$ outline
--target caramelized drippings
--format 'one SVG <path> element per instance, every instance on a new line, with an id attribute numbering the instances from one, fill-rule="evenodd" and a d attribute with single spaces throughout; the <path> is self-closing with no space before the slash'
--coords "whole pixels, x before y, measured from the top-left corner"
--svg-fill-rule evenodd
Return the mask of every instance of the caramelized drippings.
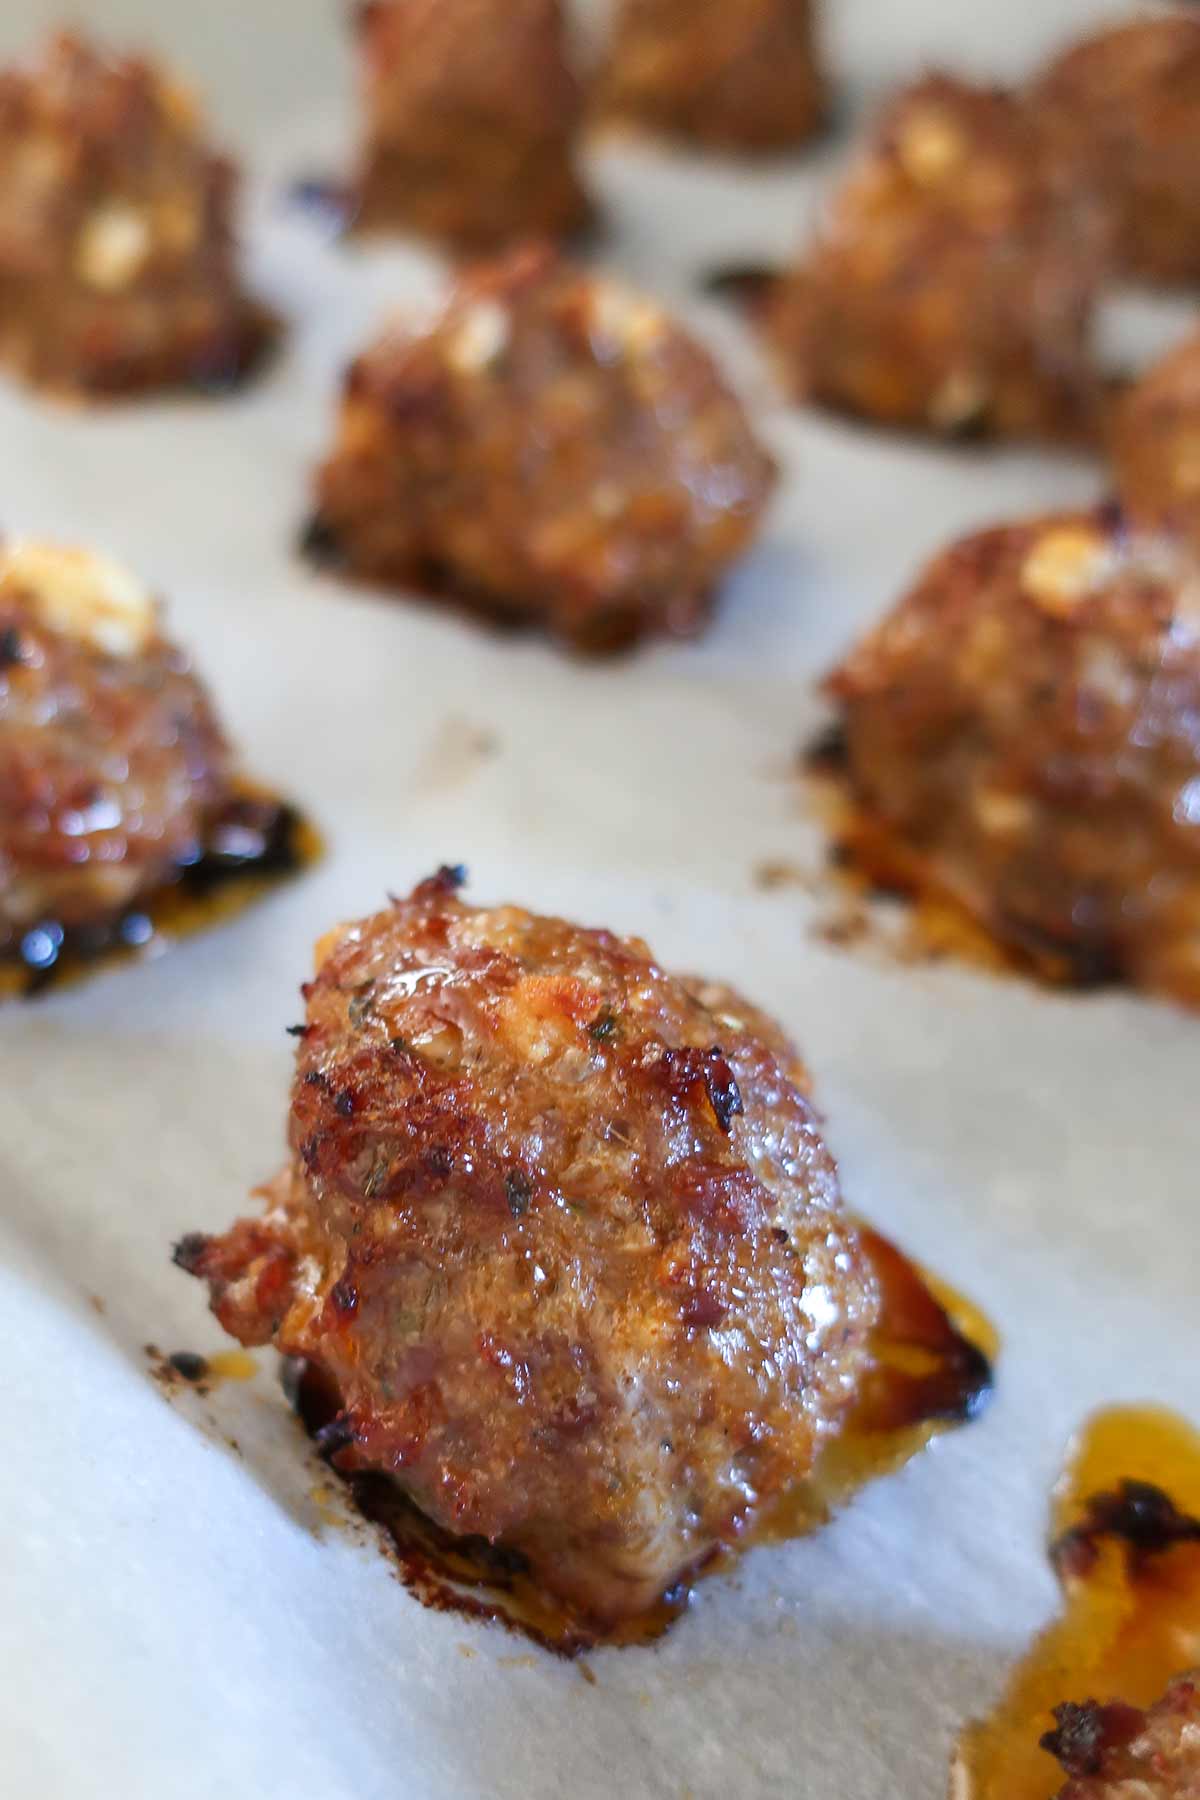
<path id="1" fill-rule="evenodd" d="M 1015 1671 L 993 1716 L 966 1729 L 956 1755 L 951 1792 L 955 1800 L 1052 1800 L 1064 1784 L 1063 1770 L 1039 1740 L 1054 1727 L 1053 1709 L 1066 1702 L 1115 1701 L 1141 1708 L 1157 1702 L 1174 1676 L 1200 1659 L 1200 1432 L 1175 1414 L 1150 1406 L 1112 1408 L 1094 1417 L 1076 1443 L 1053 1499 L 1051 1558 L 1063 1589 L 1064 1611 Z"/>
<path id="2" fill-rule="evenodd" d="M 169 944 L 238 915 L 277 884 L 317 861 L 323 849 L 318 832 L 290 806 L 246 783 L 212 824 L 203 851 L 195 862 L 180 869 L 175 880 L 117 916 L 87 926 L 65 928 L 55 920 L 41 920 L 11 946 L 0 948 L 0 1000 L 33 996 L 80 979 L 103 968 L 158 952 Z"/>
<path id="3" fill-rule="evenodd" d="M 568 1658 L 588 1648 L 646 1643 L 660 1636 L 687 1607 L 695 1579 L 732 1561 L 736 1549 L 758 1542 L 778 1542 L 810 1533 L 869 1481 L 899 1469 L 944 1429 L 973 1417 L 987 1398 L 997 1340 L 991 1327 L 970 1305 L 927 1276 L 876 1233 L 864 1229 L 862 1242 L 879 1275 L 883 1301 L 881 1320 L 872 1340 L 874 1362 L 842 1431 L 827 1441 L 810 1476 L 741 1531 L 739 1545 L 711 1551 L 646 1613 L 615 1627 L 603 1626 L 544 1591 L 523 1555 L 478 1539 L 453 1537 L 420 1512 L 391 1478 L 374 1473 L 341 1474 L 360 1513 L 382 1530 L 403 1581 L 429 1607 L 498 1622 Z M 337 1456 L 339 1396 L 319 1370 L 303 1364 L 289 1372 L 290 1391 L 306 1428 L 327 1456 Z"/>
<path id="4" fill-rule="evenodd" d="M 854 920 L 855 930 L 826 929 L 825 935 L 834 941 L 855 941 L 870 932 L 860 913 L 866 899 L 902 900 L 907 908 L 902 937 L 890 941 L 903 962 L 963 960 L 992 974 L 1007 973 L 1031 977 L 1050 985 L 1083 989 L 1112 985 L 1120 980 L 1120 971 L 1088 952 L 1025 935 L 1024 940 L 998 936 L 954 894 L 936 882 L 927 861 L 908 849 L 894 833 L 855 803 L 847 781 L 844 742 L 836 726 L 811 745 L 802 760 L 811 795 L 831 845 L 830 866 L 844 909 Z M 872 942 L 886 943 L 884 933 L 873 933 Z"/>

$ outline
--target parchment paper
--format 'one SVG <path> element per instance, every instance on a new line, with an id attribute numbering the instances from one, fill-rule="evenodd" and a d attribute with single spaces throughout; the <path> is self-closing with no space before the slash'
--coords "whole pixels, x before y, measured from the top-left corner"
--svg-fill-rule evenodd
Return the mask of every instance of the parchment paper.
<path id="1" fill-rule="evenodd" d="M 953 966 L 902 968 L 870 951 L 833 950 L 812 932 L 822 903 L 799 887 L 759 892 L 752 871 L 767 859 L 817 866 L 821 845 L 787 764 L 819 717 L 812 681 L 949 534 L 993 518 L 1098 494 L 1103 474 L 1087 461 L 1006 451 L 940 452 L 784 408 L 736 318 L 697 297 L 700 269 L 788 251 L 845 141 L 760 171 L 610 146 L 592 159 L 613 232 L 598 254 L 680 306 L 730 360 L 788 473 L 770 527 L 703 641 L 599 668 L 317 577 L 291 553 L 343 360 L 389 305 L 438 291 L 439 264 L 415 248 L 341 249 L 279 199 L 280 178 L 332 165 L 350 117 L 341 10 L 332 0 L 211 0 L 200 8 L 98 0 L 74 9 L 120 38 L 159 43 L 193 71 L 228 139 L 255 159 L 247 230 L 255 281 L 293 321 L 287 350 L 263 382 L 233 399 L 74 414 L 0 388 L 0 525 L 104 546 L 169 595 L 173 631 L 193 647 L 251 768 L 298 798 L 329 835 L 325 866 L 233 924 L 147 965 L 0 1015 L 0 1417 L 0 1791 L 16 1800 L 291 1800 L 800 1795 L 829 1800 L 940 1796 L 952 1737 L 1056 1605 L 1042 1545 L 1048 1491 L 1070 1432 L 1096 1404 L 1147 1397 L 1196 1410 L 1197 1019 L 1128 996 L 1062 997 Z M 998 1396 L 988 1415 L 861 1499 L 818 1538 L 752 1554 L 733 1576 L 702 1584 L 691 1612 L 659 1646 L 593 1655 L 593 1681 L 508 1634 L 421 1609 L 376 1549 L 342 1525 L 279 1391 L 270 1355 L 255 1381 L 170 1405 L 149 1378 L 143 1344 L 214 1352 L 222 1343 L 199 1289 L 168 1264 L 174 1237 L 229 1222 L 281 1155 L 292 1023 L 314 936 L 448 860 L 470 863 L 474 892 L 644 933 L 666 963 L 730 979 L 780 1014 L 810 1059 L 850 1203 L 980 1301 L 1004 1331 Z M 839 0 L 831 33 L 852 103 L 929 57 L 1016 74 L 1059 35 L 1098 16 L 1093 4 Z M 5 0 L 0 52 L 29 44 L 56 6 Z M 1179 311 L 1144 306 L 1123 320 L 1138 340 L 1178 326 Z"/>

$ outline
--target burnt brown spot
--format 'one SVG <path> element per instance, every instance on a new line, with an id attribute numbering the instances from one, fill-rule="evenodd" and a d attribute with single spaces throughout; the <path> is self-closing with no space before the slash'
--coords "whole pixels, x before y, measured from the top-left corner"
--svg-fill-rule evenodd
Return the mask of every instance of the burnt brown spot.
<path id="1" fill-rule="evenodd" d="M 1080 1576 L 1091 1570 L 1104 1540 L 1117 1540 L 1126 1546 L 1131 1572 L 1137 1573 L 1147 1561 L 1161 1555 L 1179 1543 L 1200 1541 L 1200 1520 L 1181 1512 L 1167 1493 L 1151 1483 L 1126 1479 L 1116 1489 L 1091 1496 L 1082 1520 L 1063 1534 L 1052 1547 L 1052 1561 L 1060 1575 Z"/>
<path id="2" fill-rule="evenodd" d="M 1080 1704 L 1066 1702 L 1054 1709 L 1056 1728 L 1039 1738 L 1040 1747 L 1056 1758 L 1068 1774 L 1074 1777 L 1086 1777 L 1102 1773 L 1108 1752 L 1126 1747 L 1139 1734 L 1144 1724 L 1144 1714 L 1136 1708 L 1119 1702 L 1102 1705 L 1093 1699 Z"/>
<path id="3" fill-rule="evenodd" d="M 684 1094 L 699 1083 L 703 1085 L 718 1126 L 724 1135 L 730 1135 L 733 1118 L 744 1113 L 743 1100 L 735 1077 L 721 1049 L 715 1046 L 707 1050 L 689 1048 L 669 1048 L 664 1051 L 662 1060 L 672 1086 Z"/>

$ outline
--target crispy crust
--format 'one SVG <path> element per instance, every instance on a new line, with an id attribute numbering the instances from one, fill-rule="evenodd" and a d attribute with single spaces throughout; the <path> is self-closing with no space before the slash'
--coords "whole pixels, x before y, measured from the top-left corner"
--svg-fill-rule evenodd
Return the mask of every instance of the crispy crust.
<path id="1" fill-rule="evenodd" d="M 323 941 L 299 1050 L 290 1131 L 294 1162 L 266 1192 L 267 1213 L 217 1239 L 185 1239 L 178 1260 L 211 1283 L 216 1314 L 236 1336 L 314 1361 L 342 1395 L 338 1466 L 391 1472 L 438 1525 L 522 1552 L 546 1587 L 596 1619 L 610 1622 L 645 1610 L 772 1497 L 802 1477 L 853 1398 L 881 1301 L 873 1268 L 841 1207 L 835 1170 L 795 1074 L 794 1051 L 726 989 L 698 990 L 662 972 L 643 944 L 509 908 L 474 910 L 455 898 L 456 872 L 445 871 L 404 901 Z"/>
<path id="2" fill-rule="evenodd" d="M 813 0 L 668 0 L 622 0 L 617 12 L 612 49 L 600 84 L 599 109 L 603 117 L 718 148 L 760 152 L 787 148 L 808 140 L 824 123 L 828 94 L 815 43 Z"/>
<path id="3" fill-rule="evenodd" d="M 0 75 L 0 358 L 25 379 L 55 390 L 88 395 L 111 395 L 162 386 L 228 383 L 246 371 L 271 334 L 266 314 L 246 300 L 238 286 L 231 221 L 237 180 L 232 164 L 207 150 L 192 102 L 170 78 L 145 59 L 112 60 L 78 37 L 60 33 L 35 68 Z"/>
<path id="4" fill-rule="evenodd" d="M 937 558 L 891 615 L 863 641 L 827 684 L 842 713 L 850 799 L 920 883 L 953 896 L 998 939 L 1066 960 L 1080 979 L 1123 979 L 1200 1003 L 1200 733 L 1200 589 L 1192 559 L 1170 541 L 1131 534 L 1118 517 L 1103 513 L 1053 515 L 968 536 Z"/>
<path id="5" fill-rule="evenodd" d="M 777 290 L 766 321 L 785 376 L 801 396 L 876 422 L 952 435 L 1076 438 L 1093 430 L 1100 392 L 1090 349 L 1091 318 L 1106 247 L 1102 217 L 1068 159 L 1050 153 L 1031 113 L 1010 95 L 934 74 L 900 93 L 886 108 L 838 194 L 810 253 Z"/>
<path id="6" fill-rule="evenodd" d="M 583 101 L 567 57 L 566 28 L 560 0 L 371 0 L 356 13 L 365 115 L 364 140 L 356 189 L 357 223 L 365 229 L 409 228 L 461 247 L 482 251 L 531 234 L 555 239 L 584 225 L 591 209 L 575 169 L 574 154 Z"/>
<path id="7" fill-rule="evenodd" d="M 1176 1678 L 1156 1705 L 1144 1710 L 1120 1702 L 1067 1704 L 1056 1709 L 1056 1730 L 1043 1737 L 1042 1746 L 1056 1756 L 1071 1778 L 1061 1790 L 1057 1800 L 1193 1800 L 1200 1791 L 1200 1670 L 1193 1670 Z"/>
<path id="8" fill-rule="evenodd" d="M 337 439 L 316 483 L 320 540 L 357 575 L 452 593 L 501 614 L 538 621 L 574 649 L 609 650 L 655 632 L 686 634 L 702 624 L 721 574 L 751 541 L 775 479 L 772 464 L 706 351 L 650 302 L 572 268 L 544 249 L 527 249 L 463 276 L 440 318 L 424 332 L 395 327 L 357 360 L 348 373 Z"/>
<path id="9" fill-rule="evenodd" d="M 1114 217 L 1117 262 L 1130 275 L 1164 283 L 1195 282 L 1200 273 L 1200 20 L 1181 10 L 1131 21 L 1087 38 L 1056 60 L 1034 84 L 1033 102 L 1045 124 L 1066 151 L 1085 160 Z"/>

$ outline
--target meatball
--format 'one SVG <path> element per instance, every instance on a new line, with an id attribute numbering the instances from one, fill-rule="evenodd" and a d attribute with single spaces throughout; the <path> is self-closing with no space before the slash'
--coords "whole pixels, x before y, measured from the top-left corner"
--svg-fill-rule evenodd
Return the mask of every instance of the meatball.
<path id="1" fill-rule="evenodd" d="M 1130 275 L 1164 283 L 1190 283 L 1200 279 L 1200 19 L 1180 10 L 1136 19 L 1088 38 L 1055 61 L 1034 85 L 1033 101 L 1041 117 L 1063 146 L 1087 160 L 1114 216 L 1116 261 Z"/>
<path id="2" fill-rule="evenodd" d="M 753 152 L 782 149 L 805 141 L 822 125 L 826 104 L 825 85 L 814 40 L 814 0 L 619 0 L 613 47 L 601 87 L 601 106 L 610 117 L 683 139 L 723 148 Z"/>
<path id="3" fill-rule="evenodd" d="M 1007 944 L 1063 978 L 1124 979 L 1200 1004 L 1200 583 L 1192 558 L 1170 541 L 1129 531 L 1111 511 L 1053 515 L 969 535 L 937 557 L 889 617 L 857 647 L 827 685 L 841 708 L 848 792 L 877 843 L 880 860 L 904 882 L 951 897 Z"/>
<path id="4" fill-rule="evenodd" d="M 522 235 L 562 236 L 586 222 L 590 206 L 576 172 L 574 153 L 582 106 L 580 90 L 569 66 L 562 0 L 369 0 L 357 13 L 366 123 L 357 190 L 358 222 L 366 228 L 410 228 L 460 246 L 493 248 Z"/>
<path id="5" fill-rule="evenodd" d="M 93 555 L 19 540 L 0 549 L 0 949 L 37 921 L 50 920 L 69 928 L 112 916 L 171 877 L 199 854 L 207 820 L 230 793 L 230 755 L 203 691 L 182 654 L 160 635 L 153 601 L 124 571 Z"/>
<path id="6" fill-rule="evenodd" d="M 455 896 L 462 872 L 445 870 L 381 913 L 330 933 L 319 945 L 292 1093 L 289 1166 L 265 1192 L 266 1213 L 218 1238 L 185 1238 L 176 1260 L 210 1282 L 215 1314 L 237 1338 L 308 1359 L 341 1395 L 337 1466 L 389 1473 L 439 1526 L 520 1552 L 549 1592 L 606 1625 L 641 1613 L 776 1495 L 804 1477 L 871 1366 L 867 1340 L 880 1311 L 879 1285 L 857 1229 L 842 1209 L 836 1173 L 784 1036 L 728 991 L 665 974 L 644 943 L 509 907 L 473 908 Z"/>
<path id="7" fill-rule="evenodd" d="M 208 150 L 193 102 L 171 77 L 143 59 L 115 60 L 72 35 L 54 37 L 37 68 L 0 74 L 0 358 L 31 382 L 71 392 L 112 393 L 164 385 L 225 381 L 242 372 L 265 339 L 264 314 L 246 301 L 238 285 L 231 222 L 235 183 L 233 166 Z"/>
<path id="8" fill-rule="evenodd" d="M 1118 488 L 1129 513 L 1141 523 L 1179 530 L 1200 550 L 1200 335 L 1194 335 L 1152 367 L 1125 395 L 1114 412 L 1111 447 Z"/>
<path id="9" fill-rule="evenodd" d="M 1091 429 L 1099 390 L 1090 341 L 1094 304 L 1105 261 L 1103 217 L 1067 159 L 1051 156 L 1028 109 L 1004 93 L 935 74 L 894 97 L 833 200 L 809 256 L 780 283 L 770 309 L 770 329 L 784 373 L 802 396 L 875 422 L 950 434 L 1074 437 Z"/>
<path id="10" fill-rule="evenodd" d="M 1177 1677 L 1157 1703 L 1144 1711 L 1121 1703 L 1068 1705 L 1056 1709 L 1057 1730 L 1043 1739 L 1043 1746 L 1057 1756 L 1070 1777 L 1057 1800 L 1193 1800 L 1200 1792 L 1200 1669 Z"/>
<path id="11" fill-rule="evenodd" d="M 773 484 L 774 468 L 706 351 L 654 305 L 609 281 L 582 273 L 543 250 L 524 249 L 462 278 L 440 318 L 426 330 L 399 322 L 353 364 L 348 376 L 336 442 L 318 478 L 318 511 L 309 543 L 363 576 L 449 592 L 497 614 L 540 620 L 558 638 L 579 649 L 609 649 L 651 632 L 689 633 L 702 623 L 721 572 L 751 541 Z"/>

